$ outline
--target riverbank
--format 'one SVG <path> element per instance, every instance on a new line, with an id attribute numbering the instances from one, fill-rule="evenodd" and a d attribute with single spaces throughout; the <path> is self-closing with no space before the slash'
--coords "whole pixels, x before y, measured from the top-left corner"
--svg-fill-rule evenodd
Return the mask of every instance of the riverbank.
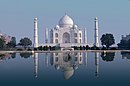
<path id="1" fill-rule="evenodd" d="M 67 51 L 56 50 L 52 51 L 30 51 L 24 50 L 26 51 L 0 51 L 0 54 L 3 53 L 1 54 L 6 53 L 57 53 L 70 52 L 130 52 L 130 50 L 81 50 Z"/>

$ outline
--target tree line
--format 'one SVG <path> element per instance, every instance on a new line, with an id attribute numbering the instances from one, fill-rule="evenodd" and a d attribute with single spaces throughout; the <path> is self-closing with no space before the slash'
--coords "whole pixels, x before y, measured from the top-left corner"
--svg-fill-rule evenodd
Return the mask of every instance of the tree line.
<path id="1" fill-rule="evenodd" d="M 1 37 L 0 40 L 0 49 L 8 49 L 15 48 L 17 46 L 21 46 L 25 48 L 25 49 L 30 46 L 32 45 L 32 41 L 27 37 L 21 38 L 18 44 L 16 42 L 16 38 L 14 37 L 12 37 L 10 41 L 7 43 L 6 44 L 6 39 L 3 37 Z"/>
<path id="2" fill-rule="evenodd" d="M 101 50 L 113 49 L 113 50 L 118 48 L 112 48 L 114 47 L 110 48 L 110 47 L 115 44 L 115 40 L 113 34 L 109 33 L 106 33 L 105 35 L 104 33 L 100 39 L 102 47 L 99 47 L 101 48 L 95 46 L 89 47 L 88 45 L 84 46 L 78 46 L 80 47 L 75 46 L 71 46 L 75 49 L 73 50 L 90 50 L 88 49 L 92 50 L 96 50 L 103 49 Z M 32 46 L 32 42 L 30 38 L 27 37 L 21 38 L 18 44 L 16 44 L 16 38 L 14 37 L 11 38 L 11 41 L 6 44 L 6 42 L 3 36 L 2 38 L 1 36 L 0 41 L 0 49 L 11 48 L 15 48 L 16 46 L 20 46 L 24 48 L 25 49 L 26 49 L 31 46 Z M 126 41 L 127 40 L 121 40 L 120 43 L 117 44 L 119 49 L 121 48 L 122 49 L 130 49 L 130 40 Z M 57 46 L 39 46 L 38 48 L 34 48 L 34 50 L 58 50 L 61 48 Z"/>

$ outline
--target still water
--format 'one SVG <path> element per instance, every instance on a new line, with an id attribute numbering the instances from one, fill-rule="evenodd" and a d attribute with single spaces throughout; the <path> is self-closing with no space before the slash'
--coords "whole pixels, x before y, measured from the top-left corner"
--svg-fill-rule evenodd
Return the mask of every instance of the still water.
<path id="1" fill-rule="evenodd" d="M 74 52 L 72 53 L 37 53 L 33 54 L 25 53 L 2 54 L 0 56 L 0 86 L 73 86 L 123 86 L 130 86 L 130 53 L 124 52 L 109 52 L 105 53 L 97 52 Z"/>

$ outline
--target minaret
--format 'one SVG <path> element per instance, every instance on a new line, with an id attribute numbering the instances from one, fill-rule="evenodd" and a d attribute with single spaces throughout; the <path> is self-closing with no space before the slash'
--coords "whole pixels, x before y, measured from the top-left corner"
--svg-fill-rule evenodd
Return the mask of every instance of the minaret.
<path id="1" fill-rule="evenodd" d="M 99 52 L 95 52 L 95 67 L 96 65 L 95 76 L 98 77 L 99 77 Z"/>
<path id="2" fill-rule="evenodd" d="M 38 31 L 37 22 L 37 18 L 34 18 L 34 48 L 37 48 L 38 46 Z"/>
<path id="3" fill-rule="evenodd" d="M 48 28 L 46 28 L 45 31 L 45 42 L 48 43 Z"/>
<path id="4" fill-rule="evenodd" d="M 37 79 L 38 73 L 38 53 L 34 53 L 34 74 Z"/>
<path id="5" fill-rule="evenodd" d="M 98 18 L 96 16 L 95 21 L 95 36 L 94 34 L 95 41 L 94 45 L 97 47 L 99 47 L 99 43 L 98 36 Z"/>
<path id="6" fill-rule="evenodd" d="M 86 45 L 87 41 L 87 37 L 86 28 L 84 28 L 84 42 Z"/>

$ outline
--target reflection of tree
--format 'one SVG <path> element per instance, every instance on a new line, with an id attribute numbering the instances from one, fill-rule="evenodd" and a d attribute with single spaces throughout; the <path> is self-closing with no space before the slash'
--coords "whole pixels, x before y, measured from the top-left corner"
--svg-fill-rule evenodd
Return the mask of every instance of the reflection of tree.
<path id="1" fill-rule="evenodd" d="M 16 53 L 12 53 L 11 56 L 12 58 L 16 58 Z"/>
<path id="2" fill-rule="evenodd" d="M 125 59 L 123 58 L 130 59 L 130 52 L 121 52 L 122 58 Z"/>
<path id="3" fill-rule="evenodd" d="M 0 60 L 4 60 L 12 58 L 15 58 L 16 57 L 16 53 L 2 53 L 4 54 L 0 54 Z"/>
<path id="4" fill-rule="evenodd" d="M 20 56 L 24 58 L 28 58 L 33 54 L 31 53 L 20 53 Z"/>
<path id="5" fill-rule="evenodd" d="M 108 62 L 109 61 L 113 61 L 115 56 L 115 52 L 102 52 L 101 54 L 102 60 Z"/>

